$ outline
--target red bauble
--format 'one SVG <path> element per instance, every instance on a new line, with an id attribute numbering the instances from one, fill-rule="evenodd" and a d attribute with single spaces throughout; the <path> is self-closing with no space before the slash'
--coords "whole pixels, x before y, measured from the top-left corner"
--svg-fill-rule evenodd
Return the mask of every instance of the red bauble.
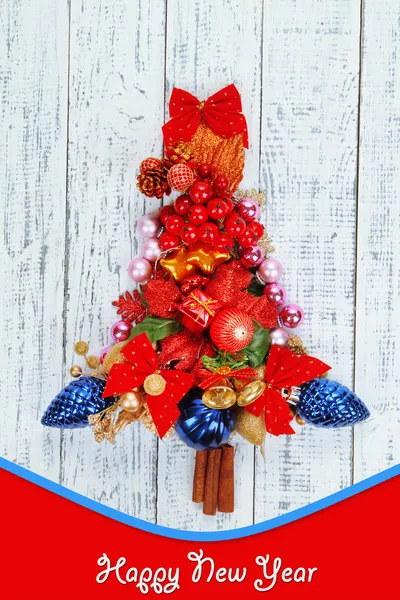
<path id="1" fill-rule="evenodd" d="M 264 226 L 260 223 L 256 221 L 255 221 L 248 225 L 248 228 L 250 228 L 255 232 L 257 237 L 257 241 L 261 238 L 264 233 Z"/>
<path id="2" fill-rule="evenodd" d="M 210 222 L 207 222 L 200 226 L 199 231 L 201 241 L 207 244 L 214 244 L 216 239 L 219 234 L 218 226 Z"/>
<path id="3" fill-rule="evenodd" d="M 237 352 L 245 348 L 251 342 L 254 332 L 254 326 L 251 318 L 245 311 L 234 308 L 228 308 L 219 311 L 212 321 L 210 328 L 210 336 L 215 345 L 221 350 L 232 353 Z"/>
<path id="4" fill-rule="evenodd" d="M 175 211 L 178 215 L 184 216 L 187 215 L 188 212 L 192 204 L 192 203 L 188 195 L 182 195 L 175 199 L 174 205 Z"/>
<path id="5" fill-rule="evenodd" d="M 188 212 L 188 218 L 190 222 L 196 225 L 201 225 L 208 220 L 208 213 L 206 207 L 200 204 L 196 204 L 191 206 Z"/>
<path id="6" fill-rule="evenodd" d="M 164 206 L 159 210 L 158 217 L 158 218 L 164 226 L 169 216 L 175 214 L 175 210 L 172 204 Z"/>
<path id="7" fill-rule="evenodd" d="M 256 234 L 251 228 L 247 227 L 243 234 L 241 234 L 238 238 L 238 244 L 243 247 L 248 248 L 256 244 L 257 238 Z"/>
<path id="8" fill-rule="evenodd" d="M 217 220 L 222 219 L 228 214 L 226 205 L 221 198 L 214 198 L 208 202 L 207 206 L 207 210 L 208 214 L 212 219 Z"/>
<path id="9" fill-rule="evenodd" d="M 192 245 L 199 240 L 200 236 L 198 227 L 191 223 L 185 223 L 180 232 L 180 237 L 183 242 L 188 245 Z"/>
<path id="10" fill-rule="evenodd" d="M 214 181 L 214 188 L 217 192 L 222 193 L 226 192 L 228 188 L 229 184 L 229 180 L 228 179 L 225 175 L 221 174 L 219 176 L 218 174 Z"/>
<path id="11" fill-rule="evenodd" d="M 179 163 L 172 166 L 168 172 L 167 179 L 169 186 L 173 189 L 177 191 L 182 192 L 188 189 L 192 185 L 194 178 L 194 173 L 192 169 L 185 163 Z"/>
<path id="12" fill-rule="evenodd" d="M 182 217 L 181 216 L 174 214 L 176 215 L 171 215 L 167 220 L 165 226 L 167 231 L 172 234 L 177 235 L 178 235 L 184 225 L 184 221 Z"/>
<path id="13" fill-rule="evenodd" d="M 226 206 L 226 211 L 227 209 L 226 215 L 230 215 L 233 211 L 235 206 L 233 201 L 230 197 L 224 196 L 222 199 Z"/>
<path id="14" fill-rule="evenodd" d="M 213 194 L 213 190 L 209 182 L 204 180 L 196 180 L 190 189 L 189 194 L 191 199 L 194 204 L 204 204 L 208 202 L 212 198 Z"/>
<path id="15" fill-rule="evenodd" d="M 143 173 L 147 171 L 149 171 L 158 170 L 162 168 L 162 162 L 159 158 L 150 157 L 143 160 L 140 165 L 140 172 Z"/>
<path id="16" fill-rule="evenodd" d="M 222 233 L 217 236 L 217 237 L 215 241 L 215 248 L 220 251 L 223 252 L 229 252 L 232 250 L 233 246 L 233 238 L 228 234 Z"/>
<path id="17" fill-rule="evenodd" d="M 211 177 L 213 172 L 213 169 L 211 164 L 207 163 L 203 163 L 198 166 L 197 171 L 198 175 L 203 179 L 206 179 Z"/>
<path id="18" fill-rule="evenodd" d="M 228 233 L 234 237 L 237 237 L 243 234 L 246 229 L 246 223 L 236 212 L 232 212 L 224 221 L 225 228 Z"/>
<path id="19" fill-rule="evenodd" d="M 167 232 L 163 232 L 165 233 L 162 233 L 159 239 L 160 246 L 163 252 L 178 247 L 180 242 L 178 236 Z"/>

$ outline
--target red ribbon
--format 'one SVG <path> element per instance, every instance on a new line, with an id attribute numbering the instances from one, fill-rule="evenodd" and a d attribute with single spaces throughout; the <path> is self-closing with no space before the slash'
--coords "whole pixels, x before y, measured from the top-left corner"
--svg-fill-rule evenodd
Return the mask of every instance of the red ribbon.
<path id="1" fill-rule="evenodd" d="M 203 389 L 206 389 L 220 380 L 226 377 L 233 377 L 242 381 L 254 379 L 256 377 L 256 373 L 253 368 L 248 367 L 243 369 L 234 370 L 230 370 L 226 373 L 216 373 L 208 377 L 201 383 L 199 387 Z"/>
<path id="2" fill-rule="evenodd" d="M 298 356 L 286 348 L 275 345 L 272 345 L 267 364 L 265 379 L 268 385 L 262 395 L 253 403 L 245 407 L 247 411 L 259 417 L 265 408 L 265 422 L 267 431 L 276 436 L 283 434 L 291 434 L 295 433 L 290 424 L 294 417 L 286 401 L 282 396 L 282 390 L 291 388 L 295 386 L 300 386 L 304 383 L 322 375 L 332 368 L 318 359 L 305 355 Z"/>
<path id="3" fill-rule="evenodd" d="M 169 110 L 171 118 L 162 128 L 165 144 L 167 148 L 173 143 L 181 141 L 190 142 L 197 130 L 202 116 L 208 125 L 215 134 L 225 138 L 230 138 L 238 134 L 243 134 L 243 144 L 246 149 L 249 145 L 246 119 L 242 113 L 242 107 L 240 95 L 235 85 L 231 84 L 219 91 L 203 102 L 187 91 L 177 88 L 173 88 L 169 105 Z"/>
<path id="4" fill-rule="evenodd" d="M 180 415 L 177 404 L 193 385 L 195 380 L 194 375 L 176 370 L 159 369 L 157 356 L 146 333 L 142 333 L 130 341 L 121 351 L 128 362 L 114 364 L 110 371 L 104 392 L 102 397 L 119 396 L 141 386 L 149 375 L 156 373 L 160 374 L 166 382 L 165 390 L 158 396 L 146 395 L 146 401 L 158 433 L 159 437 L 163 438 Z"/>

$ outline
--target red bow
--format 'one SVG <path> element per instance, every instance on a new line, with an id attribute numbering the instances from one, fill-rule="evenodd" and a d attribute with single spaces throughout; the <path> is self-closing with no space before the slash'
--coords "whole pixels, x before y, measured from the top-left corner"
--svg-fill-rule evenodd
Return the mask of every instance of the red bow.
<path id="1" fill-rule="evenodd" d="M 221 371 L 207 377 L 200 385 L 201 389 L 206 389 L 217 382 L 225 377 L 233 377 L 240 380 L 250 380 L 256 378 L 256 372 L 251 367 L 236 370 L 230 369 L 226 366 L 226 371 L 222 372 L 223 367 L 222 366 Z"/>
<path id="2" fill-rule="evenodd" d="M 167 433 L 180 415 L 177 404 L 193 385 L 195 377 L 191 374 L 173 370 L 167 370 L 159 369 L 157 356 L 146 333 L 142 333 L 130 341 L 121 351 L 128 362 L 114 364 L 111 369 L 103 395 L 104 398 L 112 396 L 119 396 L 144 384 L 147 377 L 155 373 L 159 374 L 165 380 L 165 390 L 157 396 L 147 394 L 146 401 L 158 433 L 161 439 Z"/>
<path id="3" fill-rule="evenodd" d="M 265 418 L 266 430 L 273 435 L 288 434 L 295 433 L 290 424 L 294 418 L 286 401 L 282 396 L 282 390 L 291 388 L 295 386 L 300 386 L 304 383 L 322 375 L 332 368 L 318 359 L 305 355 L 298 356 L 286 348 L 275 345 L 272 345 L 267 364 L 265 379 L 268 385 L 262 395 L 253 403 L 245 407 L 247 411 L 259 417 L 265 407 Z"/>
<path id="4" fill-rule="evenodd" d="M 193 95 L 186 91 L 178 88 L 173 88 L 169 105 L 169 110 L 171 118 L 162 128 L 166 148 L 172 143 L 181 141 L 190 142 L 196 132 L 201 120 L 202 114 L 207 124 L 215 134 L 225 138 L 230 138 L 238 134 L 243 134 L 243 146 L 248 149 L 248 135 L 246 119 L 242 113 L 242 107 L 240 95 L 235 85 L 231 84 L 210 97 L 206 101 L 202 102 Z"/>

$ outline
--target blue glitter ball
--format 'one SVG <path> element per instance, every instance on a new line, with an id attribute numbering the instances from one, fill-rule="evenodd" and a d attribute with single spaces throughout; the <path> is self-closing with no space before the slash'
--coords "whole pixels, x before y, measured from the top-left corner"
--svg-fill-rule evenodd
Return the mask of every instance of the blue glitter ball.
<path id="1" fill-rule="evenodd" d="M 317 427 L 332 428 L 337 428 L 356 424 L 366 419 L 370 416 L 370 412 L 363 402 L 356 395 L 356 394 L 343 385 L 338 382 L 327 379 L 315 379 L 302 385 L 301 388 L 300 398 L 296 405 L 297 413 L 308 423 Z"/>
<path id="2" fill-rule="evenodd" d="M 115 402 L 115 397 L 105 398 L 102 397 L 106 382 L 100 379 L 93 377 L 81 377 L 78 381 L 73 381 L 64 388 L 53 400 L 45 412 L 41 420 L 42 425 L 61 428 L 79 428 L 89 426 L 88 417 L 103 410 Z"/>
<path id="3" fill-rule="evenodd" d="M 176 431 L 180 439 L 187 445 L 197 450 L 204 450 L 208 448 L 216 448 L 228 442 L 235 425 L 234 412 L 229 409 L 220 410 L 208 408 L 202 401 L 202 396 L 205 391 L 200 388 L 192 388 L 182 399 L 178 405 L 181 415 L 175 425 Z"/>

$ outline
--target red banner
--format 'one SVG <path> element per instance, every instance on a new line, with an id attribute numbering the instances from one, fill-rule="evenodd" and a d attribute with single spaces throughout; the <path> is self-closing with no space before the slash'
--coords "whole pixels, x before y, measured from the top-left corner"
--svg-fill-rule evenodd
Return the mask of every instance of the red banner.
<path id="1" fill-rule="evenodd" d="M 396 509 L 400 490 L 400 477 L 394 477 L 334 505 L 272 530 L 238 539 L 217 542 L 185 541 L 159 536 L 118 522 L 64 498 L 7 471 L 0 469 L 1 508 L 0 599 L 38 598 L 44 599 L 65 598 L 136 598 L 169 595 L 186 600 L 212 600 L 220 598 L 260 598 L 267 593 L 277 598 L 313 598 L 393 598 L 397 590 L 397 539 L 400 532 Z"/>

